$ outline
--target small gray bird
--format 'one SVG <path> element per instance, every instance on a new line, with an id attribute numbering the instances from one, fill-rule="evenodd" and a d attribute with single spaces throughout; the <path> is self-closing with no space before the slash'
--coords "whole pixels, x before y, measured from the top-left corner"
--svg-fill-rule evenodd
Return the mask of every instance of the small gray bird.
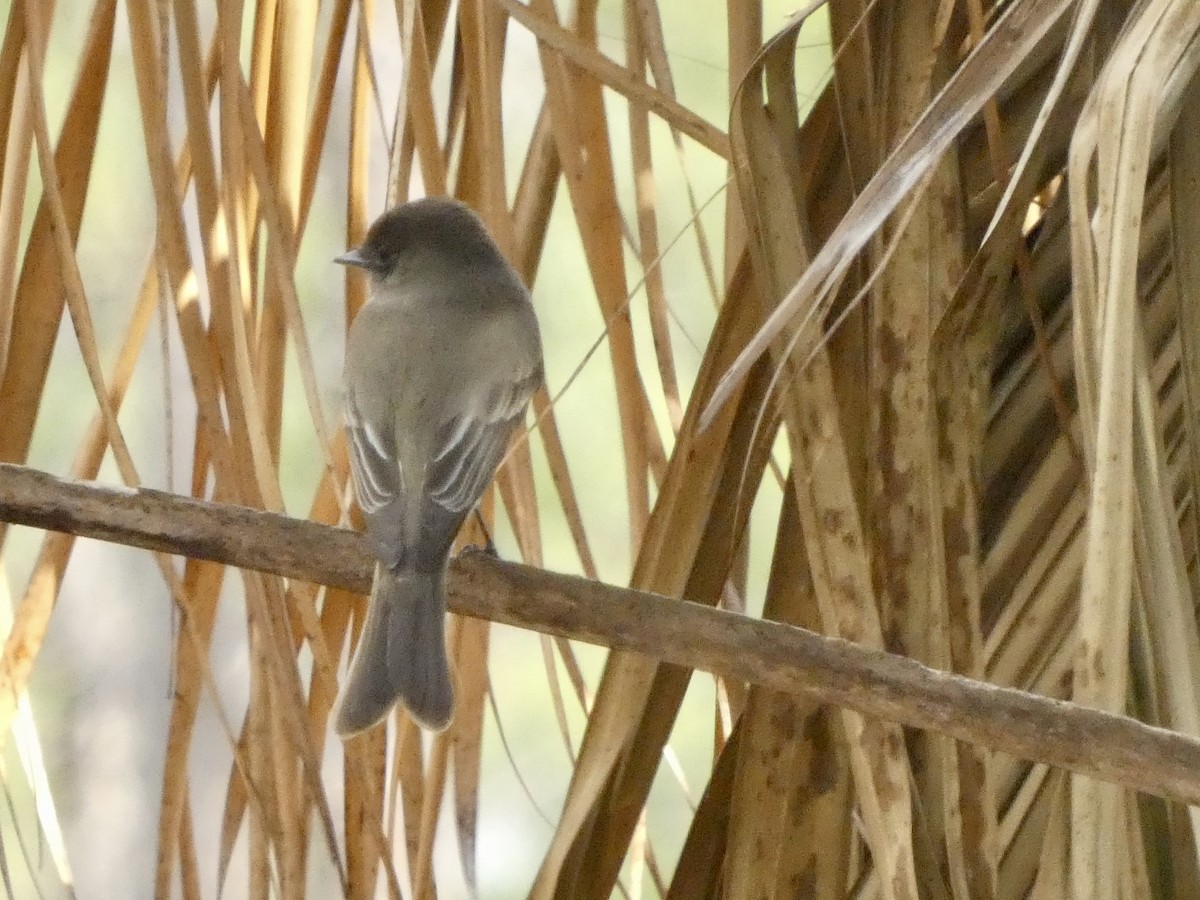
<path id="1" fill-rule="evenodd" d="M 444 641 L 445 566 L 456 533 L 490 483 L 516 430 L 522 426 L 528 401 L 543 379 L 541 340 L 529 293 L 474 213 L 464 204 L 445 198 L 425 198 L 387 211 L 371 226 L 363 244 L 335 260 L 367 271 L 370 294 L 350 328 L 345 363 L 345 417 L 354 487 L 378 561 L 364 626 L 336 715 L 337 733 L 346 737 L 376 725 L 399 700 L 424 728 L 444 729 L 453 717 L 454 695 Z"/>

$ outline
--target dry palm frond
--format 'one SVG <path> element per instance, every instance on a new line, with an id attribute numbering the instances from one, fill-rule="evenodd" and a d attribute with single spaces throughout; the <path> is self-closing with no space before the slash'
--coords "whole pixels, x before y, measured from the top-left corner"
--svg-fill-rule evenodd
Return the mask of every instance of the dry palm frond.
<path id="1" fill-rule="evenodd" d="M 337 421 L 342 334 L 364 299 L 326 261 L 361 236 L 384 203 L 449 191 L 475 206 L 532 288 L 546 339 L 549 377 L 482 510 L 506 553 L 536 566 L 747 613 L 912 658 L 934 668 L 1118 713 L 1200 738 L 1197 294 L 1200 291 L 1200 12 L 1192 0 L 831 0 L 796 12 L 782 3 L 529 0 L 12 0 L 0 5 L 0 461 L 128 485 L 172 487 L 177 465 L 193 497 L 285 513 L 327 525 L 358 524 Z M 1 567 L 19 598 L 0 662 L 0 735 L 14 734 L 58 875 L 15 868 L 4 841 L 5 880 L 17 892 L 74 874 L 85 891 L 118 895 L 153 882 L 156 896 L 1186 897 L 1200 889 L 1195 812 L 1173 802 L 820 703 L 761 678 L 692 679 L 684 634 L 656 654 L 587 648 L 465 617 L 452 624 L 460 703 L 454 728 L 428 741 L 401 710 L 388 728 L 341 745 L 327 728 L 342 664 L 361 626 L 362 599 L 350 590 L 163 554 L 125 564 L 65 535 L 0 525 Z M 94 728 L 102 709 L 120 740 L 81 733 L 80 746 L 95 748 L 72 758 L 66 728 Z M 71 778 L 29 754 L 31 695 L 47 753 Z M 83 687 L 59 697 L 49 672 L 76 662 Z M 107 817 L 95 818 L 100 785 L 120 792 Z M 977 738 L 972 710 L 941 731 Z M 608 645 L 653 651 L 614 626 Z"/>

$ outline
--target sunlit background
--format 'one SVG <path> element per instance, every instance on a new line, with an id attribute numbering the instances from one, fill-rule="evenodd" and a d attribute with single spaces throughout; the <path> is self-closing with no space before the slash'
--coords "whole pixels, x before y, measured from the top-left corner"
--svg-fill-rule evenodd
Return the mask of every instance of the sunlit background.
<path id="1" fill-rule="evenodd" d="M 31 683 L 31 706 L 78 896 L 135 898 L 152 896 L 163 760 L 173 687 L 171 649 L 177 622 L 166 588 L 148 553 L 80 539 L 73 554 Z M 545 344 L 547 376 L 589 540 L 603 580 L 627 584 L 631 560 L 617 405 L 605 345 L 584 363 L 605 330 L 565 191 L 561 189 L 533 292 Z M 481 897 L 523 897 L 546 848 L 572 771 L 569 752 L 556 723 L 541 644 L 535 635 L 495 625 L 490 662 L 496 712 L 486 711 L 477 862 Z M 118 8 L 115 47 L 77 255 L 106 367 L 113 361 L 153 248 L 155 219 L 124 9 Z M 705 275 L 688 200 L 693 195 L 721 283 L 727 164 L 686 138 L 681 160 L 667 126 L 651 115 L 660 243 L 678 377 L 686 397 L 716 315 L 718 298 Z M 346 272 L 329 261 L 345 246 L 348 64 L 342 67 L 311 218 L 301 246 L 296 279 L 328 419 L 339 416 Z M 196 409 L 172 313 L 151 324 L 120 418 L 145 485 L 189 493 Z M 648 834 L 661 869 L 671 871 L 714 757 L 714 679 L 697 674 L 691 685 L 647 807 Z M 660 4 L 677 98 L 724 131 L 730 103 L 725 0 Z M 97 408 L 68 315 L 63 318 L 27 463 L 64 476 Z M 216 896 L 218 841 L 231 764 L 228 744 L 206 694 L 190 753 L 192 810 L 204 897 Z M 13 741 L 4 756 L 9 808 L 0 812 L 3 847 L 17 896 L 62 896 Z M 292 353 L 287 374 L 279 480 L 289 513 L 305 516 L 323 465 Z M 511 25 L 505 61 L 504 126 L 510 132 L 509 199 L 544 93 L 539 56 L 529 32 Z M 380 98 L 371 126 L 372 215 L 384 208 L 388 136 L 399 90 L 397 24 L 393 4 L 378 1 L 369 31 Z M 210 657 L 222 702 L 237 722 L 247 701 L 250 673 L 241 582 L 227 577 Z M 47 50 L 46 87 L 51 133 L 57 132 L 73 82 L 92 6 L 84 0 L 58 0 Z M 582 571 L 538 441 L 532 441 L 547 568 L 568 572 Z M 778 486 L 768 475 L 751 526 L 747 608 L 760 611 L 770 541 L 778 510 Z M 14 526 L 5 539 L 1 585 L 17 603 L 25 591 L 43 534 Z M 829 75 L 828 24 L 820 14 L 806 26 L 797 61 L 800 98 L 811 97 Z M 607 95 L 621 209 L 627 223 L 636 222 L 626 100 Z M 441 897 L 466 897 L 451 808 L 444 810 L 435 853 Z M 600 50 L 617 61 L 624 60 L 622 3 L 604 0 L 599 9 Z M 630 300 L 643 377 L 656 372 L 644 291 L 636 290 Z M 764 38 L 783 26 L 796 3 L 774 0 L 764 4 Z M 660 383 L 645 384 L 669 453 L 672 430 Z M 35 160 L 25 195 L 22 249 L 41 193 Z M 336 884 L 318 848 L 312 855 L 313 897 Z M 245 896 L 244 858 L 235 852 L 223 896 Z M 172 81 L 168 117 L 175 140 L 185 129 L 180 86 Z M 593 691 L 604 654 L 593 647 L 576 648 Z M 586 717 L 565 689 L 572 750 L 576 750 Z M 511 530 L 499 512 L 496 538 L 502 557 L 518 557 Z M 185 211 L 193 243 L 199 241 L 193 195 L 189 191 Z M 626 246 L 630 286 L 642 272 L 634 248 Z M 110 457 L 99 472 L 101 481 L 121 481 Z M 324 4 L 317 26 L 318 43 L 327 32 L 330 4 Z M 451 78 L 444 58 L 434 85 L 446 92 Z M 205 40 L 213 28 L 213 10 L 200 3 Z M 0 0 L 0 21 L 11 17 L 11 0 Z M 333 777 L 328 790 L 336 798 L 341 779 Z M 351 34 L 363 6 L 354 5 Z"/>

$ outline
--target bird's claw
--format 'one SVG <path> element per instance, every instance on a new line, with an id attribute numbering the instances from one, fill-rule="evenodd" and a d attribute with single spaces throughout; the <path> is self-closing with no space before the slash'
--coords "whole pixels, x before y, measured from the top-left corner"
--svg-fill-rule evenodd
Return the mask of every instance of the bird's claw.
<path id="1" fill-rule="evenodd" d="M 498 551 L 494 543 L 489 536 L 483 546 L 473 543 L 465 545 L 462 549 L 460 555 L 467 555 L 482 554 L 494 559 L 499 559 Z"/>

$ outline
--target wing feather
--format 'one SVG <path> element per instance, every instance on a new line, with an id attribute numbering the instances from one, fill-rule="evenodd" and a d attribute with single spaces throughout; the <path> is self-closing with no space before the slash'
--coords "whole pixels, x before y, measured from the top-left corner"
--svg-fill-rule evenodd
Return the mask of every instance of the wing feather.
<path id="1" fill-rule="evenodd" d="M 454 513 L 466 513 L 477 503 L 493 476 L 507 449 L 511 436 L 522 421 L 527 403 L 537 384 L 535 375 L 517 381 L 498 385 L 479 404 L 446 422 L 440 431 L 437 451 L 427 474 L 426 484 L 430 499 L 445 510 Z"/>
<path id="2" fill-rule="evenodd" d="M 372 515 L 401 497 L 404 489 L 404 477 L 400 463 L 394 454 L 394 442 L 361 417 L 352 392 L 347 398 L 346 411 L 346 427 L 351 451 L 350 457 L 356 494 L 360 506 L 366 515 Z"/>
<path id="3" fill-rule="evenodd" d="M 418 521 L 412 521 L 405 492 L 412 489 L 396 453 L 396 441 L 389 424 L 369 423 L 363 419 L 352 391 L 347 395 L 345 416 L 355 492 L 366 519 L 367 529 L 381 561 L 392 570 L 403 564 L 429 568 L 441 564 L 463 520 L 482 496 L 507 450 L 512 434 L 521 425 L 528 400 L 540 382 L 540 370 L 522 379 L 497 385 L 444 422 L 437 433 L 429 462 L 419 480 L 424 497 L 419 506 Z"/>
<path id="4" fill-rule="evenodd" d="M 387 424 L 373 425 L 362 418 L 353 392 L 347 392 L 345 417 L 353 484 L 358 502 L 366 520 L 368 534 L 374 544 L 378 558 L 390 568 L 394 568 L 405 556 L 403 533 L 403 511 L 406 482 L 401 464 L 395 454 L 395 442 Z"/>

